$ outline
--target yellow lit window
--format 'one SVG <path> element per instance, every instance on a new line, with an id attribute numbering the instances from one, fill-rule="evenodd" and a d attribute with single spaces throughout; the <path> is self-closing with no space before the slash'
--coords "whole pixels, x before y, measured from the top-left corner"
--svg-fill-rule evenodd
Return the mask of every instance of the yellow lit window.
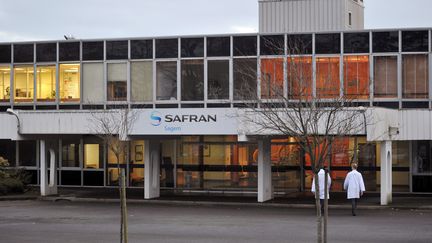
<path id="1" fill-rule="evenodd" d="M 56 93 L 56 67 L 54 66 L 38 66 L 37 69 L 37 89 L 36 87 L 37 95 L 37 100 L 40 101 L 55 101 Z"/>
<path id="2" fill-rule="evenodd" d="M 9 101 L 10 95 L 10 67 L 6 66 L 0 66 L 0 100 L 1 102 L 5 102 Z"/>
<path id="3" fill-rule="evenodd" d="M 60 71 L 60 96 L 61 102 L 80 102 L 80 64 L 60 64 L 59 73 Z"/>
<path id="4" fill-rule="evenodd" d="M 84 147 L 84 168 L 89 169 L 97 169 L 101 168 L 100 147 L 100 145 L 98 144 L 85 144 Z"/>
<path id="5" fill-rule="evenodd" d="M 34 70 L 33 66 L 17 66 L 19 67 L 14 67 L 14 87 L 15 101 L 18 102 L 31 102 L 33 101 L 34 93 Z"/>

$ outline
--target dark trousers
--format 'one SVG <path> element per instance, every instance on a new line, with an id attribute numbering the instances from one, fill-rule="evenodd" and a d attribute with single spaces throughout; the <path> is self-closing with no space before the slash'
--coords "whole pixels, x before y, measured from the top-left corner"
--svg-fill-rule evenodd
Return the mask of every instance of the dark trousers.
<path id="1" fill-rule="evenodd" d="M 359 199 L 355 198 L 353 198 L 351 199 L 352 207 L 352 214 L 355 214 L 355 212 L 357 205 L 357 200 Z"/>
<path id="2" fill-rule="evenodd" d="M 321 213 L 321 215 L 324 215 L 324 199 L 320 199 Z"/>

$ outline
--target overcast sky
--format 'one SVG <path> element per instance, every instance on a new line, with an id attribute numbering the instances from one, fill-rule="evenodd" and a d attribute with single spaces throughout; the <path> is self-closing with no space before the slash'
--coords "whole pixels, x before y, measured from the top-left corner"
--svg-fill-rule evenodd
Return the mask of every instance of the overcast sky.
<path id="1" fill-rule="evenodd" d="M 72 34 L 77 38 L 136 37 L 202 34 L 236 33 L 241 32 L 258 32 L 258 0 L 72 0 L 0 0 L 0 41 L 22 41 L 52 39 L 63 39 L 64 34 Z M 365 14 L 366 28 L 415 27 L 432 27 L 431 13 L 432 5 L 432 0 L 365 0 L 366 8 Z"/>

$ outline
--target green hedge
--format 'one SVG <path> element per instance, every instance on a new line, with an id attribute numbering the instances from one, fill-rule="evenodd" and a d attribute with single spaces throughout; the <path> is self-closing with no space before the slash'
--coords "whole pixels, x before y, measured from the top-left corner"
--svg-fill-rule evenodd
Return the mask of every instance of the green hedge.
<path id="1" fill-rule="evenodd" d="M 11 169 L 7 168 L 8 164 L 8 163 L 5 162 L 0 160 L 0 195 L 5 195 L 9 193 L 23 193 L 25 189 L 27 184 L 29 183 L 31 179 L 31 175 L 24 170 L 20 169 Z"/>

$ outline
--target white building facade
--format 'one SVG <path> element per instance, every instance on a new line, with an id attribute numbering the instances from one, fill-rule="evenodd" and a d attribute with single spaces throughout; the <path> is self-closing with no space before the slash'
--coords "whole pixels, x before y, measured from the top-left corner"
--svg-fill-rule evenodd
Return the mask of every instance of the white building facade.
<path id="1" fill-rule="evenodd" d="M 364 175 L 367 191 L 381 192 L 381 204 L 390 204 L 392 192 L 432 193 L 432 114 L 431 29 L 416 29 L 363 30 L 287 33 L 159 37 L 153 38 L 75 40 L 13 43 L 0 43 L 0 160 L 5 161 L 13 168 L 23 168 L 32 174 L 32 184 L 41 185 L 41 194 L 46 195 L 56 193 L 57 187 L 116 187 L 118 183 L 118 171 L 116 157 L 97 136 L 92 119 L 95 113 L 110 115 L 125 109 L 133 111 L 136 117 L 131 128 L 123 137 L 129 147 L 121 157 L 120 167 L 126 169 L 127 187 L 142 188 L 147 199 L 159 197 L 161 191 L 226 193 L 240 195 L 255 195 L 260 202 L 295 191 L 308 191 L 311 185 L 312 177 L 310 162 L 294 139 L 276 134 L 267 134 L 249 129 L 241 114 L 252 102 L 243 98 L 244 84 L 263 101 L 271 101 L 273 97 L 266 87 L 266 83 L 277 83 L 283 90 L 285 98 L 289 99 L 296 84 L 290 77 L 290 62 L 300 63 L 310 84 L 309 88 L 311 95 L 331 98 L 347 96 L 354 97 L 353 105 L 367 110 L 368 114 L 365 130 L 341 139 L 337 142 L 352 150 L 354 143 L 359 143 L 358 155 L 359 169 Z M 330 168 L 334 191 L 341 191 L 344 178 L 350 166 L 349 151 L 332 154 Z M 302 45 L 301 50 L 294 54 L 291 49 L 292 43 Z"/>

